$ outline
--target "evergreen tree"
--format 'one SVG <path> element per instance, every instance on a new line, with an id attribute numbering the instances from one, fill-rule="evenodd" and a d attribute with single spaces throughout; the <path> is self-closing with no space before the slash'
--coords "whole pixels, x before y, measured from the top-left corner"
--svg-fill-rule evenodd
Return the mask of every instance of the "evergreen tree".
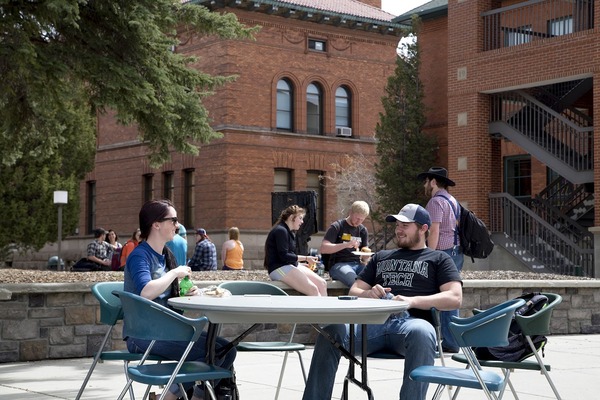
<path id="1" fill-rule="evenodd" d="M 418 75 L 420 63 L 418 48 L 418 42 L 414 40 L 406 44 L 404 50 L 398 56 L 394 75 L 390 76 L 385 90 L 387 95 L 382 98 L 384 112 L 380 114 L 380 120 L 376 128 L 378 162 L 376 166 L 377 190 L 381 214 L 374 216 L 381 220 L 388 213 L 397 213 L 406 203 L 416 203 L 425 204 L 427 200 L 424 196 L 422 185 L 416 177 L 419 173 L 427 170 L 434 162 L 438 144 L 434 137 L 425 135 L 422 131 L 425 121 L 423 100 L 423 88 Z"/>
<path id="2" fill-rule="evenodd" d="M 105 110 L 114 110 L 118 121 L 125 124 L 137 124 L 140 138 L 149 147 L 151 165 L 156 166 L 168 160 L 171 150 L 197 155 L 198 146 L 221 136 L 210 127 L 207 112 L 201 101 L 216 87 L 230 81 L 233 77 L 211 76 L 191 66 L 195 59 L 176 52 L 179 37 L 214 35 L 227 39 L 250 38 L 255 30 L 242 26 L 233 14 L 211 12 L 205 7 L 178 0 L 91 1 L 87 0 L 59 0 L 37 1 L 0 1 L 0 141 L 0 200 L 4 210 L 0 233 L 0 250 L 12 244 L 22 248 L 38 248 L 47 242 L 56 240 L 56 208 L 52 203 L 53 190 L 69 190 L 69 207 L 65 207 L 64 231 L 70 234 L 77 224 L 79 182 L 93 167 L 96 143 L 96 114 Z"/>

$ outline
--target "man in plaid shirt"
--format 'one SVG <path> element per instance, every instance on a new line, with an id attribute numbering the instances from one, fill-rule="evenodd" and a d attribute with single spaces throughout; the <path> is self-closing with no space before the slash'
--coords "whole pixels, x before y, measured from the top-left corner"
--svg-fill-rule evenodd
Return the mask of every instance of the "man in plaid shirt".
<path id="1" fill-rule="evenodd" d="M 95 240 L 88 244 L 87 249 L 87 259 L 95 264 L 99 265 L 100 269 L 105 270 L 110 270 L 113 250 L 111 246 L 105 240 L 106 234 L 107 232 L 102 228 L 97 228 L 94 232 L 94 236 Z"/>
<path id="2" fill-rule="evenodd" d="M 440 167 L 431 167 L 428 171 L 418 175 L 418 179 L 423 181 L 425 194 L 430 197 L 426 207 L 431 217 L 431 223 L 427 245 L 430 249 L 442 251 L 449 254 L 460 274 L 464 261 L 457 229 L 457 221 L 460 217 L 460 209 L 458 201 L 448 192 L 448 187 L 455 186 L 455 182 L 449 179 L 447 169 Z M 441 312 L 441 325 L 443 341 L 442 345 L 445 352 L 452 353 L 458 352 L 458 346 L 448 328 L 452 315 L 458 316 L 458 310 Z"/>
<path id="3" fill-rule="evenodd" d="M 217 254 L 215 245 L 208 236 L 205 229 L 200 228 L 196 232 L 196 237 L 197 241 L 194 253 L 188 264 L 191 267 L 192 271 L 198 271 L 217 270 Z"/>

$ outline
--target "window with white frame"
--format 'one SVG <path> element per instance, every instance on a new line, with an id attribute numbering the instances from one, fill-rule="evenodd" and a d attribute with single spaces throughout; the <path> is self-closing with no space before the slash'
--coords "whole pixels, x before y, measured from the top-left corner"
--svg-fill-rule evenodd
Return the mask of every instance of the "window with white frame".
<path id="1" fill-rule="evenodd" d="M 323 121 L 322 108 L 322 91 L 318 84 L 312 83 L 307 86 L 306 103 L 307 132 L 310 134 L 321 134 L 322 132 Z"/>
<path id="2" fill-rule="evenodd" d="M 573 16 L 567 16 L 559 18 L 548 21 L 548 32 L 550 36 L 559 36 L 568 34 L 573 33 Z"/>
<path id="3" fill-rule="evenodd" d="M 350 92 L 345 86 L 341 86 L 336 89 L 335 96 L 335 123 L 336 127 L 351 127 L 351 99 Z"/>
<path id="4" fill-rule="evenodd" d="M 308 39 L 308 48 L 311 50 L 321 52 L 326 52 L 327 50 L 326 42 L 325 40 L 313 39 Z"/>
<path id="5" fill-rule="evenodd" d="M 532 33 L 532 29 L 531 25 L 520 26 L 522 27 L 510 28 L 506 28 L 505 31 L 504 42 L 504 46 L 508 47 L 528 43 L 531 41 Z"/>
<path id="6" fill-rule="evenodd" d="M 277 96 L 276 101 L 277 105 L 276 116 L 276 125 L 277 129 L 289 130 L 290 132 L 293 128 L 293 92 L 291 83 L 286 79 L 280 79 L 277 84 Z"/>

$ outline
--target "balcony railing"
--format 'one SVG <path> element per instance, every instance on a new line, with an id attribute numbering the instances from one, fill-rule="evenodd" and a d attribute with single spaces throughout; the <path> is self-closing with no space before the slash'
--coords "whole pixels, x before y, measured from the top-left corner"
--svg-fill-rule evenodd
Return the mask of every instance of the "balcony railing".
<path id="1" fill-rule="evenodd" d="M 481 14 L 484 20 L 484 51 L 491 50 L 523 44 L 542 39 L 565 35 L 594 28 L 594 0 L 532 0 L 488 11 Z"/>

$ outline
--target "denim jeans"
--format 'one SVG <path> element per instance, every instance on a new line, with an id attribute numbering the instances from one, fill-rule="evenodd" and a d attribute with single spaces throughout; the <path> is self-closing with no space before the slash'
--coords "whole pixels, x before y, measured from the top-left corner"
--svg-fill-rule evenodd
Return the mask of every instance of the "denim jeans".
<path id="1" fill-rule="evenodd" d="M 433 365 L 434 361 L 436 342 L 435 330 L 431 324 L 424 320 L 408 316 L 407 312 L 389 318 L 383 325 L 368 325 L 367 332 L 367 353 L 383 352 L 405 356 L 403 380 L 399 396 L 400 400 L 425 400 L 428 384 L 410 380 L 409 375 L 414 368 L 423 365 Z M 303 400 L 330 400 L 332 395 L 335 377 L 341 355 L 340 351 L 325 337 L 319 334 L 314 350 Z M 328 325 L 324 329 L 331 337 L 348 349 L 349 337 L 349 325 Z M 361 336 L 361 324 L 355 328 L 355 350 L 360 353 L 362 343 Z"/>
<path id="2" fill-rule="evenodd" d="M 358 274 L 364 269 L 364 265 L 359 262 L 340 262 L 335 264 L 330 268 L 329 273 L 330 277 L 334 280 L 344 283 L 347 287 L 351 287 L 354 283 Z"/>
<path id="3" fill-rule="evenodd" d="M 183 354 L 189 342 L 179 341 L 157 341 L 153 347 L 151 353 L 169 359 L 178 361 Z M 202 335 L 192 348 L 185 361 L 200 361 L 205 362 L 206 356 L 206 331 Z M 152 341 L 139 339 L 127 338 L 127 347 L 130 353 L 144 353 Z M 236 351 L 234 347 L 221 360 L 217 360 L 216 364 L 224 368 L 228 369 L 232 366 L 236 356 Z M 203 399 L 204 392 L 203 387 L 196 386 L 194 389 L 194 395 Z M 179 389 L 178 385 L 174 384 L 168 390 L 182 398 L 183 395 Z M 216 350 L 229 343 L 225 339 L 218 337 L 216 344 Z M 193 381 L 183 385 L 186 391 L 193 386 Z M 219 383 L 216 381 L 215 386 Z"/>
<path id="4" fill-rule="evenodd" d="M 456 341 L 452 335 L 449 329 L 449 325 L 452 316 L 459 316 L 459 310 L 453 310 L 451 311 L 444 311 L 440 312 L 441 333 L 443 340 L 443 347 L 449 349 L 458 350 L 458 345 Z M 456 248 L 456 252 L 452 249 L 442 250 L 446 253 L 451 257 L 457 268 L 460 273 L 462 269 L 464 262 L 464 257 L 462 252 L 459 246 L 455 246 Z"/>

